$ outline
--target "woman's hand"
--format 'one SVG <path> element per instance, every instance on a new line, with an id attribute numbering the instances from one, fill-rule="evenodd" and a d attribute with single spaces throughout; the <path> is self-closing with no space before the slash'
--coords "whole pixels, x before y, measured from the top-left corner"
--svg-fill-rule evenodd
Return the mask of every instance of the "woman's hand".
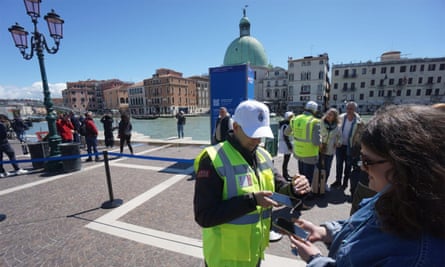
<path id="1" fill-rule="evenodd" d="M 327 232 L 325 227 L 319 226 L 316 225 L 309 221 L 302 219 L 298 219 L 294 218 L 293 221 L 295 223 L 300 227 L 309 232 L 308 241 L 312 242 L 321 241 L 325 242 L 327 237 Z"/>
<path id="2" fill-rule="evenodd" d="M 309 241 L 304 241 L 300 239 L 298 239 L 292 235 L 288 235 L 291 243 L 291 247 L 293 248 L 293 247 L 297 248 L 298 254 L 303 260 L 307 262 L 311 256 L 318 254 L 322 254 L 319 248 Z"/>

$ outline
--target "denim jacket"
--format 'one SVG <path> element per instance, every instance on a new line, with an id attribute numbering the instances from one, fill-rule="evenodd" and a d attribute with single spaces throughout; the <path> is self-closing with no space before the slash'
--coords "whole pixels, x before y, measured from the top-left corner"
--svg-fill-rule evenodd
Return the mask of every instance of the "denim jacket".
<path id="1" fill-rule="evenodd" d="M 419 239 L 405 239 L 386 232 L 382 231 L 374 208 L 376 202 L 383 192 L 380 192 L 371 198 L 365 199 L 361 202 L 361 208 L 347 220 L 343 221 L 334 221 L 324 224 L 328 232 L 333 238 L 329 248 L 329 257 L 318 257 L 313 260 L 307 265 L 311 267 L 326 266 L 401 266 L 405 267 L 412 266 L 423 266 L 427 267 L 438 266 L 445 266 L 445 240 L 436 238 L 425 234 Z"/>

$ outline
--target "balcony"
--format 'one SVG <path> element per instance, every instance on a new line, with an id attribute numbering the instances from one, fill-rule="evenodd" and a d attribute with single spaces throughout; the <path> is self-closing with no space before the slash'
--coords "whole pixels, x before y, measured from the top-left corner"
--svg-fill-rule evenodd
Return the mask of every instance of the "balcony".
<path id="1" fill-rule="evenodd" d="M 343 78 L 356 78 L 357 76 L 357 74 L 353 73 L 351 74 L 345 74 L 344 73 Z"/>

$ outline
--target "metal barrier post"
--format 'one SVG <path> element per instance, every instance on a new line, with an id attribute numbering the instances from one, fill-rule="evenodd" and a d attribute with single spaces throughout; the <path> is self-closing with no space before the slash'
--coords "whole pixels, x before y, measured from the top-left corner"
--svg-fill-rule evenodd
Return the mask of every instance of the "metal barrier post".
<path id="1" fill-rule="evenodd" d="M 119 199 L 114 199 L 112 185 L 111 180 L 111 176 L 109 166 L 108 151 L 104 150 L 106 151 L 103 151 L 104 162 L 106 174 L 108 188 L 110 199 L 110 200 L 103 203 L 101 207 L 104 209 L 109 209 L 117 207 L 123 204 L 123 200 Z"/>

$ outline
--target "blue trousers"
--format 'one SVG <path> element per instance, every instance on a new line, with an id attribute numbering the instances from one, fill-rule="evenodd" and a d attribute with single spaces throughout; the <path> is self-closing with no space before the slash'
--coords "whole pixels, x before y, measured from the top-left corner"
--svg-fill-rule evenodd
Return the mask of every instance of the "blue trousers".
<path id="1" fill-rule="evenodd" d="M 96 160 L 97 159 L 100 157 L 97 154 L 98 153 L 97 146 L 97 138 L 96 136 L 92 137 L 88 136 L 86 137 L 87 151 L 89 155 L 89 158 L 91 158 L 91 156 L 92 152 L 96 153 Z"/>
<path id="2" fill-rule="evenodd" d="M 182 124 L 177 124 L 178 139 L 179 138 L 184 138 L 184 125 Z"/>

